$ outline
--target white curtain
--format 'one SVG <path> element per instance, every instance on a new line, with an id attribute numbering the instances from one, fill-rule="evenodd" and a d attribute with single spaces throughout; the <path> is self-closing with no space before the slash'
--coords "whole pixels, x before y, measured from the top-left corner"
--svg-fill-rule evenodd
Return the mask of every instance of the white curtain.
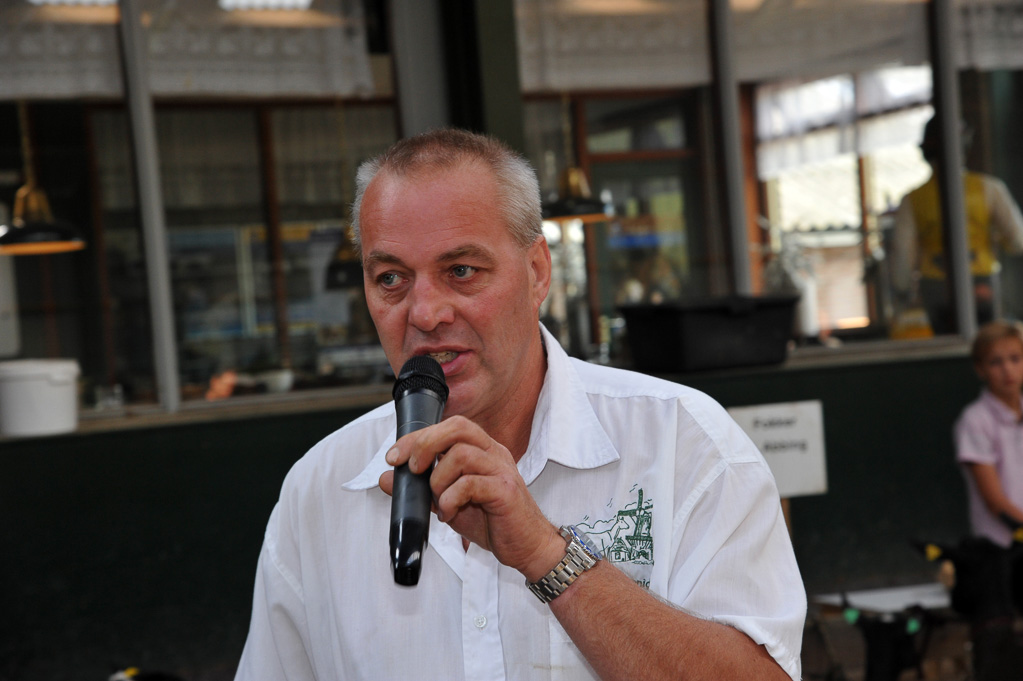
<path id="1" fill-rule="evenodd" d="M 533 92 L 615 88 L 649 88 L 704 84 L 710 82 L 709 49 L 706 32 L 706 6 L 704 0 L 516 0 L 517 37 L 521 84 L 524 91 Z"/>
<path id="2" fill-rule="evenodd" d="M 707 38 L 707 0 L 516 0 L 520 71 L 524 92 L 598 89 L 702 86 L 710 82 L 709 45 Z M 734 63 L 739 81 L 814 80 L 841 74 L 852 74 L 893 66 L 919 65 L 928 62 L 927 3 L 914 1 L 840 0 L 809 2 L 802 0 L 732 0 Z M 1023 69 L 1023 0 L 958 0 L 954 49 L 960 68 L 999 69 Z"/>
<path id="3" fill-rule="evenodd" d="M 310 10 L 266 11 L 225 11 L 214 0 L 140 0 L 148 45 L 150 85 L 153 95 L 226 96 L 345 96 L 373 94 L 373 83 L 360 3 L 354 0 L 319 0 Z M 34 5 L 24 0 L 4 0 L 0 5 L 0 100 L 122 96 L 117 28 L 117 6 Z"/>
<path id="4" fill-rule="evenodd" d="M 958 0 L 959 38 L 957 45 L 957 62 L 962 67 L 969 67 L 982 70 L 1023 69 L 1023 0 Z"/>
<path id="5" fill-rule="evenodd" d="M 931 72 L 928 66 L 896 67 L 827 78 L 809 82 L 785 81 L 759 86 L 756 91 L 758 176 L 762 179 L 773 178 L 786 169 L 827 160 L 846 153 L 868 154 L 886 147 L 905 144 L 909 141 L 917 143 L 924 123 L 933 113 L 930 105 L 932 89 Z"/>

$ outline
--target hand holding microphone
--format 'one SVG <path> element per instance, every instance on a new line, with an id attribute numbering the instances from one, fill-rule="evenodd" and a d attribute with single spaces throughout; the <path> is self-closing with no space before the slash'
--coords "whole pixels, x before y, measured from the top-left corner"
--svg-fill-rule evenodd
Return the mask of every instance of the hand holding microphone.
<path id="1" fill-rule="evenodd" d="M 392 495 L 390 535 L 391 558 L 394 581 L 398 585 L 415 586 L 420 579 L 422 554 L 426 551 L 434 487 L 438 487 L 437 516 L 465 539 L 493 553 L 501 563 L 518 570 L 534 581 L 548 572 L 564 553 L 564 541 L 533 499 L 509 450 L 473 421 L 456 415 L 440 423 L 448 392 L 441 366 L 429 356 L 416 356 L 404 364 L 393 388 L 397 418 L 397 437 L 401 444 L 390 451 L 388 460 L 395 466 L 393 475 L 381 475 L 381 488 Z M 419 457 L 421 472 L 413 473 L 407 464 L 413 455 Z M 547 551 L 557 549 L 558 557 L 544 557 Z M 429 433 L 411 433 L 429 428 Z"/>
<path id="2" fill-rule="evenodd" d="M 410 472 L 407 462 L 395 468 L 392 495 L 390 537 L 391 562 L 395 584 L 410 586 L 418 584 L 421 571 L 421 560 L 427 546 L 432 495 L 430 485 L 431 467 L 418 474 Z M 397 417 L 397 438 L 440 422 L 448 392 L 442 369 L 437 361 L 427 356 L 414 356 L 404 364 L 396 380 L 393 392 Z"/>

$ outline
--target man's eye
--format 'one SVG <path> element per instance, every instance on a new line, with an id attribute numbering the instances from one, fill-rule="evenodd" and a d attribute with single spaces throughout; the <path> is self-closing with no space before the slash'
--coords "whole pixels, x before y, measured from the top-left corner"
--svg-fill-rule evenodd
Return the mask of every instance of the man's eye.
<path id="1" fill-rule="evenodd" d="M 383 287 L 393 287 L 399 283 L 400 277 L 396 273 L 388 272 L 379 276 L 377 280 Z"/>
<path id="2" fill-rule="evenodd" d="M 465 279 L 471 277 L 476 272 L 476 268 L 468 265 L 456 265 L 450 270 L 456 279 Z"/>

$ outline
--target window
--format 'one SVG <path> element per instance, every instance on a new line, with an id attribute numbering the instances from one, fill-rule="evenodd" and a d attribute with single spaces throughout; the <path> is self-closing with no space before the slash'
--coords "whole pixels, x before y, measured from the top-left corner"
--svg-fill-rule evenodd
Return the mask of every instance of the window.
<path id="1" fill-rule="evenodd" d="M 904 195 L 926 180 L 931 171 L 918 150 L 924 124 L 933 115 L 929 66 L 885 69 L 853 75 L 838 76 L 804 83 L 780 83 L 758 87 L 756 97 L 758 175 L 764 184 L 765 241 L 771 262 L 762 285 L 767 290 L 796 289 L 801 293 L 802 325 L 796 332 L 804 337 L 887 338 L 906 304 L 893 294 L 893 261 L 903 255 L 897 251 L 893 235 L 895 210 Z"/>
<path id="2" fill-rule="evenodd" d="M 526 101 L 528 147 L 547 199 L 558 197 L 558 176 L 571 165 L 578 165 L 589 178 L 591 196 L 600 201 L 610 216 L 607 220 L 568 221 L 547 226 L 555 267 L 555 284 L 547 323 L 565 331 L 560 340 L 577 356 L 609 358 L 623 350 L 619 339 L 623 326 L 620 307 L 628 304 L 671 301 L 707 294 L 720 262 L 713 256 L 711 228 L 704 216 L 704 187 L 697 121 L 698 102 L 696 96 L 674 93 L 642 96 L 608 95 L 567 96 L 558 100 L 538 98 Z M 577 149 L 570 141 L 583 140 Z"/>
<path id="3" fill-rule="evenodd" d="M 361 298 L 361 269 L 347 245 L 345 233 L 357 165 L 397 139 L 391 105 L 304 106 L 300 107 L 243 107 L 159 108 L 156 118 L 167 225 L 180 380 L 184 398 L 197 399 L 335 385 L 379 379 L 389 371 Z M 93 116 L 103 200 L 108 262 L 119 264 L 108 273 L 119 319 L 112 325 L 119 378 L 131 396 L 152 388 L 136 387 L 138 376 L 152 374 L 150 353 L 129 351 L 148 322 L 145 297 L 130 302 L 131 292 L 145 292 L 145 264 L 128 170 L 124 112 L 106 109 Z M 347 258 L 354 274 L 345 282 L 330 274 L 332 263 Z"/>

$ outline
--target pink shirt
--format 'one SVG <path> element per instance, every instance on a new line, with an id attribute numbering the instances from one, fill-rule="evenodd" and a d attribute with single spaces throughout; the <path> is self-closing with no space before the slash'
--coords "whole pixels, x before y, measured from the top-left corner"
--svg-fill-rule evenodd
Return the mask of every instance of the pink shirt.
<path id="1" fill-rule="evenodd" d="M 985 388 L 979 398 L 965 408 L 955 425 L 956 457 L 961 464 L 970 463 L 990 464 L 995 467 L 1004 492 L 1015 506 L 1023 507 L 1023 424 L 1018 421 L 1013 411 Z M 1003 522 L 989 512 L 982 499 L 972 476 L 963 465 L 963 470 L 968 492 L 971 529 L 975 535 L 986 537 L 1003 546 L 1011 544 L 1011 532 Z"/>

